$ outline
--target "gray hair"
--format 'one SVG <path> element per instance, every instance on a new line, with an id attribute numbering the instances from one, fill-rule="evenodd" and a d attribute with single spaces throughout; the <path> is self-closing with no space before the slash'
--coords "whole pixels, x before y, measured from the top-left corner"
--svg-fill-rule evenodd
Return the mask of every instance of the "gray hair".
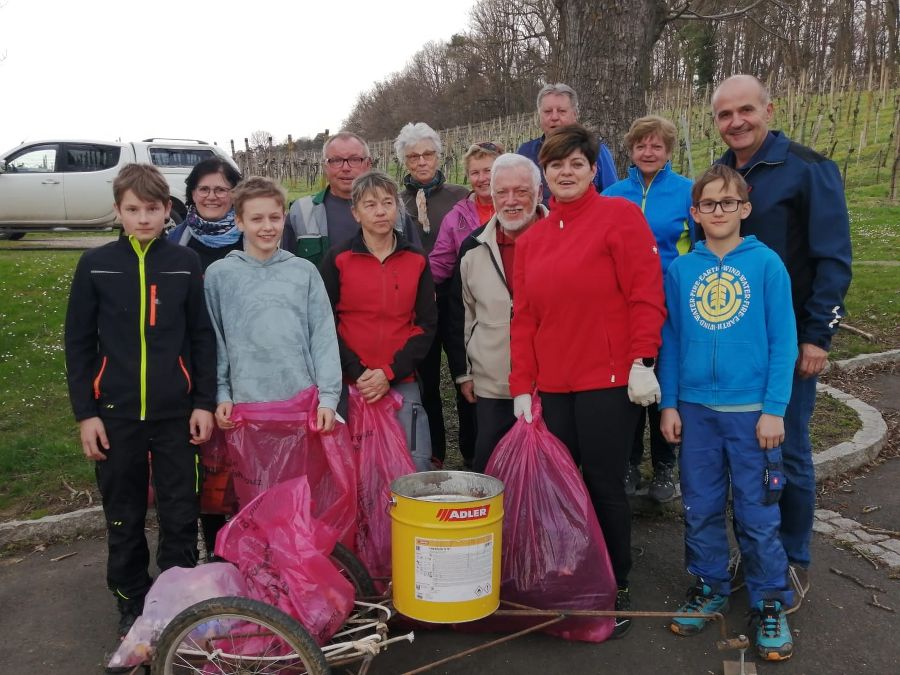
<path id="1" fill-rule="evenodd" d="M 764 107 L 768 106 L 771 102 L 770 93 L 764 83 L 755 76 L 747 74 L 734 74 L 725 79 L 717 86 L 712 95 L 711 100 L 711 106 L 715 114 L 715 102 L 721 89 L 725 86 L 731 83 L 739 82 L 755 84 L 759 91 L 760 101 Z"/>
<path id="2" fill-rule="evenodd" d="M 554 94 L 565 95 L 569 97 L 577 116 L 579 107 L 577 93 L 569 86 L 563 83 L 558 83 L 546 84 L 538 93 L 536 101 L 537 110 L 540 111 L 542 100 L 547 94 Z"/>
<path id="3" fill-rule="evenodd" d="M 434 146 L 436 153 L 440 156 L 442 152 L 442 145 L 439 135 L 426 123 L 420 122 L 418 123 L 408 123 L 401 129 L 394 143 L 395 154 L 400 164 L 405 164 L 405 152 L 408 147 L 415 145 L 423 141 L 430 141 Z"/>
<path id="4" fill-rule="evenodd" d="M 514 153 L 506 153 L 498 157 L 494 162 L 491 169 L 491 191 L 493 195 L 496 178 L 501 172 L 516 169 L 524 170 L 529 173 L 531 179 L 531 183 L 537 193 L 543 197 L 541 176 L 540 171 L 535 163 L 525 156 Z"/>
<path id="5" fill-rule="evenodd" d="M 362 144 L 366 159 L 371 157 L 370 149 L 366 141 L 359 135 L 351 131 L 339 131 L 339 132 L 327 138 L 322 147 L 322 157 L 323 163 L 326 158 L 326 151 L 330 144 L 337 140 L 355 140 Z"/>
<path id="6" fill-rule="evenodd" d="M 397 200 L 398 194 L 398 187 L 391 177 L 386 173 L 377 169 L 372 169 L 354 179 L 351 188 L 351 203 L 355 206 L 366 194 L 380 189 L 388 193 Z"/>

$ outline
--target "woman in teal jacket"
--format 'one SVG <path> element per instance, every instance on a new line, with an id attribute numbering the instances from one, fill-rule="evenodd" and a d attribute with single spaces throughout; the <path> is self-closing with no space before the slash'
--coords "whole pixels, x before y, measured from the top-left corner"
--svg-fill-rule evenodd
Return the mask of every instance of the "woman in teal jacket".
<path id="1" fill-rule="evenodd" d="M 640 207 L 655 237 L 664 275 L 673 260 L 689 250 L 693 237 L 694 223 L 690 214 L 692 181 L 672 171 L 670 161 L 676 138 L 676 129 L 673 123 L 661 117 L 651 115 L 634 120 L 625 138 L 625 143 L 631 155 L 632 163 L 626 178 L 615 183 L 604 190 L 602 195 L 624 197 Z M 660 413 L 657 404 L 643 409 L 635 433 L 626 481 L 626 491 L 631 495 L 640 487 L 641 479 L 639 468 L 644 450 L 644 429 L 647 416 L 650 422 L 651 457 L 654 469 L 654 476 L 648 490 L 649 497 L 661 502 L 675 498 L 674 472 L 675 462 L 674 449 L 663 437 L 660 431 Z"/>

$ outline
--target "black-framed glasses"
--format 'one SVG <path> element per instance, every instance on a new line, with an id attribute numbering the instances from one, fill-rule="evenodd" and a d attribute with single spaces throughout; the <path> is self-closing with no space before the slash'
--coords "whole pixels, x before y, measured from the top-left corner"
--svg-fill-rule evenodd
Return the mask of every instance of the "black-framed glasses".
<path id="1" fill-rule="evenodd" d="M 345 162 L 350 168 L 357 168 L 363 165 L 369 158 L 365 157 L 352 156 L 348 158 L 342 158 L 338 157 L 328 158 L 324 160 L 325 164 L 334 169 L 340 169 Z"/>
<path id="2" fill-rule="evenodd" d="M 714 213 L 717 207 L 720 207 L 723 213 L 732 213 L 737 211 L 744 202 L 744 200 L 736 199 L 726 199 L 721 201 L 707 200 L 702 200 L 695 205 L 699 212 L 705 214 L 710 214 Z"/>
<path id="3" fill-rule="evenodd" d="M 405 158 L 407 162 L 417 163 L 423 158 L 429 161 L 436 157 L 437 153 L 435 150 L 430 150 L 420 153 L 414 153 L 406 154 Z"/>
<path id="4" fill-rule="evenodd" d="M 194 192 L 202 197 L 207 197 L 212 193 L 215 197 L 220 198 L 225 196 L 231 192 L 231 188 L 220 186 L 211 187 L 207 186 L 201 186 L 194 189 Z"/>

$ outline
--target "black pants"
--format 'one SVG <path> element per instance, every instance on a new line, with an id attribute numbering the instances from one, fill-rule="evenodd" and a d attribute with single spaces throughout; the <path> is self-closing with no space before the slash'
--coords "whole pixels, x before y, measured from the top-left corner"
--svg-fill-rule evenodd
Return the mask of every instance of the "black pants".
<path id="1" fill-rule="evenodd" d="M 633 443 L 629 461 L 634 467 L 641 463 L 644 451 L 644 431 L 645 425 L 649 419 L 650 433 L 650 447 L 652 463 L 654 467 L 659 464 L 665 464 L 671 467 L 675 466 L 676 460 L 674 446 L 666 441 L 660 429 L 661 413 L 657 404 L 652 404 L 646 408 L 640 407 Z"/>
<path id="2" fill-rule="evenodd" d="M 583 476 L 603 533 L 617 583 L 621 587 L 627 587 L 631 565 L 631 510 L 625 490 L 626 467 L 639 408 L 628 399 L 626 386 L 561 394 L 540 393 L 545 421 L 550 431 L 567 446 L 576 464 L 581 466 Z"/>
<path id="3" fill-rule="evenodd" d="M 432 455 L 443 462 L 446 456 L 446 432 L 443 416 L 443 407 L 441 397 L 441 381 L 442 359 L 441 354 L 443 347 L 442 330 L 446 330 L 447 300 L 439 289 L 437 301 L 439 316 L 438 332 L 428 353 L 419 368 L 419 377 L 422 390 L 422 404 L 428 417 L 430 428 Z M 470 403 L 460 394 L 458 387 L 454 387 L 456 399 L 456 407 L 459 424 L 459 447 L 461 455 L 467 464 L 472 464 L 475 450 L 476 424 L 475 405 Z"/>
<path id="4" fill-rule="evenodd" d="M 148 452 L 151 452 L 153 481 L 159 528 L 157 563 L 161 571 L 175 566 L 194 567 L 197 561 L 197 521 L 199 512 L 197 448 L 189 443 L 189 428 L 188 417 L 153 421 L 103 419 L 110 446 L 105 452 L 108 460 L 95 462 L 95 471 L 102 498 L 107 527 L 108 548 L 107 585 L 117 596 L 129 599 L 144 596 L 152 583 L 148 572 L 149 550 L 144 530 L 147 508 L 149 472 Z"/>
<path id="5" fill-rule="evenodd" d="M 472 467 L 474 471 L 483 473 L 497 444 L 511 428 L 515 422 L 512 399 L 494 399 L 482 397 L 478 397 L 475 407 L 477 431 L 475 443 L 474 459 Z"/>

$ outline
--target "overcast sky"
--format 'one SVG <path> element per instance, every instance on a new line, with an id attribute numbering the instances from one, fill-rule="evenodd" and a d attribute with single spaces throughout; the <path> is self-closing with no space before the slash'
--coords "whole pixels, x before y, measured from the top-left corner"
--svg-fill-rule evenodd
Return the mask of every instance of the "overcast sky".
<path id="1" fill-rule="evenodd" d="M 390 2 L 383 0 L 286 0 L 0 0 L 0 79 L 0 152 L 27 140 L 67 138 L 140 140 L 149 136 L 203 139 L 227 147 L 232 138 L 238 147 L 258 128 L 271 132 L 277 143 L 288 135 L 313 136 L 326 128 L 334 132 L 348 115 L 358 94 L 404 65 L 426 41 L 444 39 L 465 29 L 473 0 Z"/>

